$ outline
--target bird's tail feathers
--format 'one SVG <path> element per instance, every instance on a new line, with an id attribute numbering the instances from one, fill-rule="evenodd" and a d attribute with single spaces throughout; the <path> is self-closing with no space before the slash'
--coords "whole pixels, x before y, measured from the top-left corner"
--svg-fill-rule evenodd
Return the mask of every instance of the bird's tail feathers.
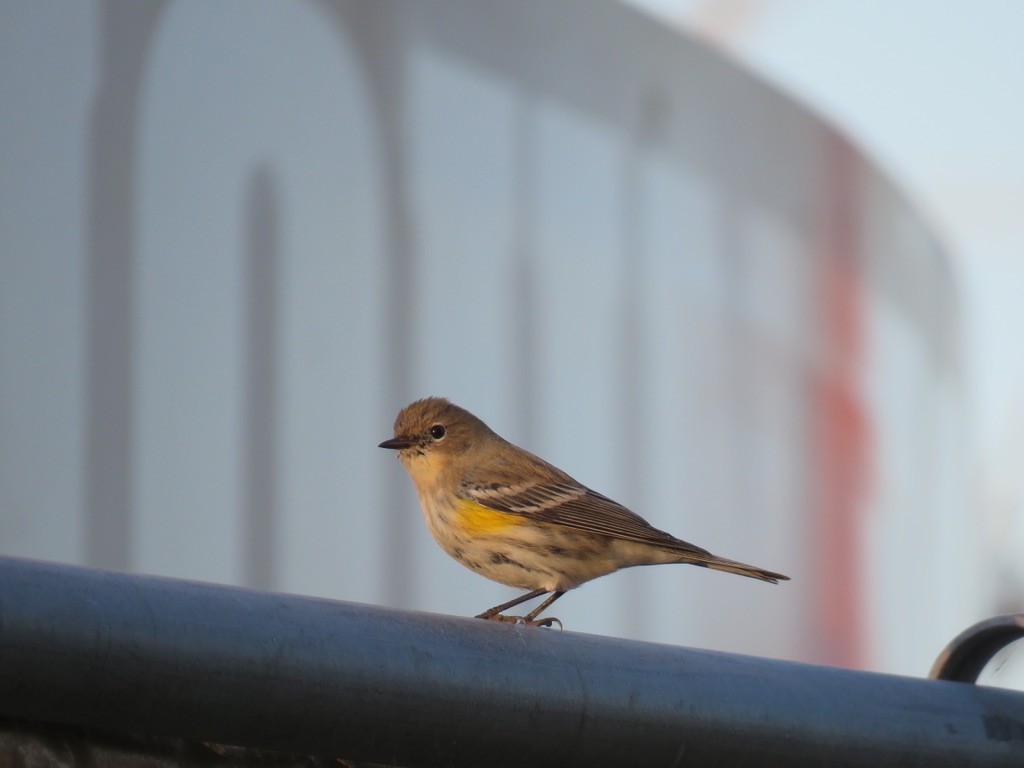
<path id="1" fill-rule="evenodd" d="M 680 557 L 679 561 L 761 580 L 772 583 L 789 580 L 788 576 L 732 560 L 716 556 L 709 553 L 686 553 Z"/>

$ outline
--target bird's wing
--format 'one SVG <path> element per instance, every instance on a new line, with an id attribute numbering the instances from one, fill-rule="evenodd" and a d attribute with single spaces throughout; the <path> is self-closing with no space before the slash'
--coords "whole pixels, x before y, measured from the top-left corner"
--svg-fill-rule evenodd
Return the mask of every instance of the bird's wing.
<path id="1" fill-rule="evenodd" d="M 655 528 L 638 515 L 622 505 L 584 486 L 563 482 L 504 484 L 463 484 L 463 490 L 468 497 L 485 507 L 530 518 L 537 521 L 587 532 L 667 548 L 682 553 L 700 556 L 710 556 L 709 552 Z"/>

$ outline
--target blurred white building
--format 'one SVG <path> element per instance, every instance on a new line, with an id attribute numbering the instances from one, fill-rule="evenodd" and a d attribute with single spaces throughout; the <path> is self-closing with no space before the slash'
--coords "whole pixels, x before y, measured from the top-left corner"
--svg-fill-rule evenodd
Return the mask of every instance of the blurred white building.
<path id="1" fill-rule="evenodd" d="M 221 3 L 96 1 L 70 4 L 5 3 L 0 14 L 0 552 L 471 615 L 513 594 L 452 563 L 429 539 L 407 478 L 391 455 L 377 449 L 400 406 L 425 394 L 445 395 L 483 417 L 492 427 L 680 536 L 717 553 L 788 573 L 794 581 L 777 587 L 693 568 L 634 569 L 587 585 L 557 605 L 568 629 L 922 674 L 948 639 L 994 607 L 970 510 L 972 488 L 964 426 L 958 290 L 936 235 L 887 178 L 834 128 L 707 47 L 610 0 L 517 4 L 361 2 Z"/>

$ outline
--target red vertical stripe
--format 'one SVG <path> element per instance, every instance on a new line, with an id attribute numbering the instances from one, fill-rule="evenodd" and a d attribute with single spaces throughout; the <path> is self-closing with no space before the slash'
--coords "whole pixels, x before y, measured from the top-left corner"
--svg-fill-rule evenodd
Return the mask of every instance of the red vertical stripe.
<path id="1" fill-rule="evenodd" d="M 858 382 L 862 361 L 864 302 L 862 292 L 864 263 L 861 242 L 862 219 L 859 159 L 846 142 L 834 137 L 827 144 L 823 225 L 818 258 L 818 288 L 822 362 L 813 386 L 812 493 L 812 565 L 814 597 L 815 654 L 825 663 L 852 667 L 863 666 L 863 609 L 861 588 L 860 525 L 868 450 L 868 428 Z"/>

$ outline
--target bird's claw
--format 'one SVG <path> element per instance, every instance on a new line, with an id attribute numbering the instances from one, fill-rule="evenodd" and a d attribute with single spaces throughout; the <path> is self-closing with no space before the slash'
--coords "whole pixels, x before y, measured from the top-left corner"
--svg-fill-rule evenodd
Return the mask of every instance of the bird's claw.
<path id="1" fill-rule="evenodd" d="M 497 621 L 507 623 L 518 624 L 526 626 L 534 626 L 550 628 L 557 622 L 560 631 L 564 627 L 559 619 L 554 617 L 536 618 L 530 618 L 527 616 L 520 616 L 500 614 L 487 615 L 486 613 L 474 617 L 492 621 Z"/>

